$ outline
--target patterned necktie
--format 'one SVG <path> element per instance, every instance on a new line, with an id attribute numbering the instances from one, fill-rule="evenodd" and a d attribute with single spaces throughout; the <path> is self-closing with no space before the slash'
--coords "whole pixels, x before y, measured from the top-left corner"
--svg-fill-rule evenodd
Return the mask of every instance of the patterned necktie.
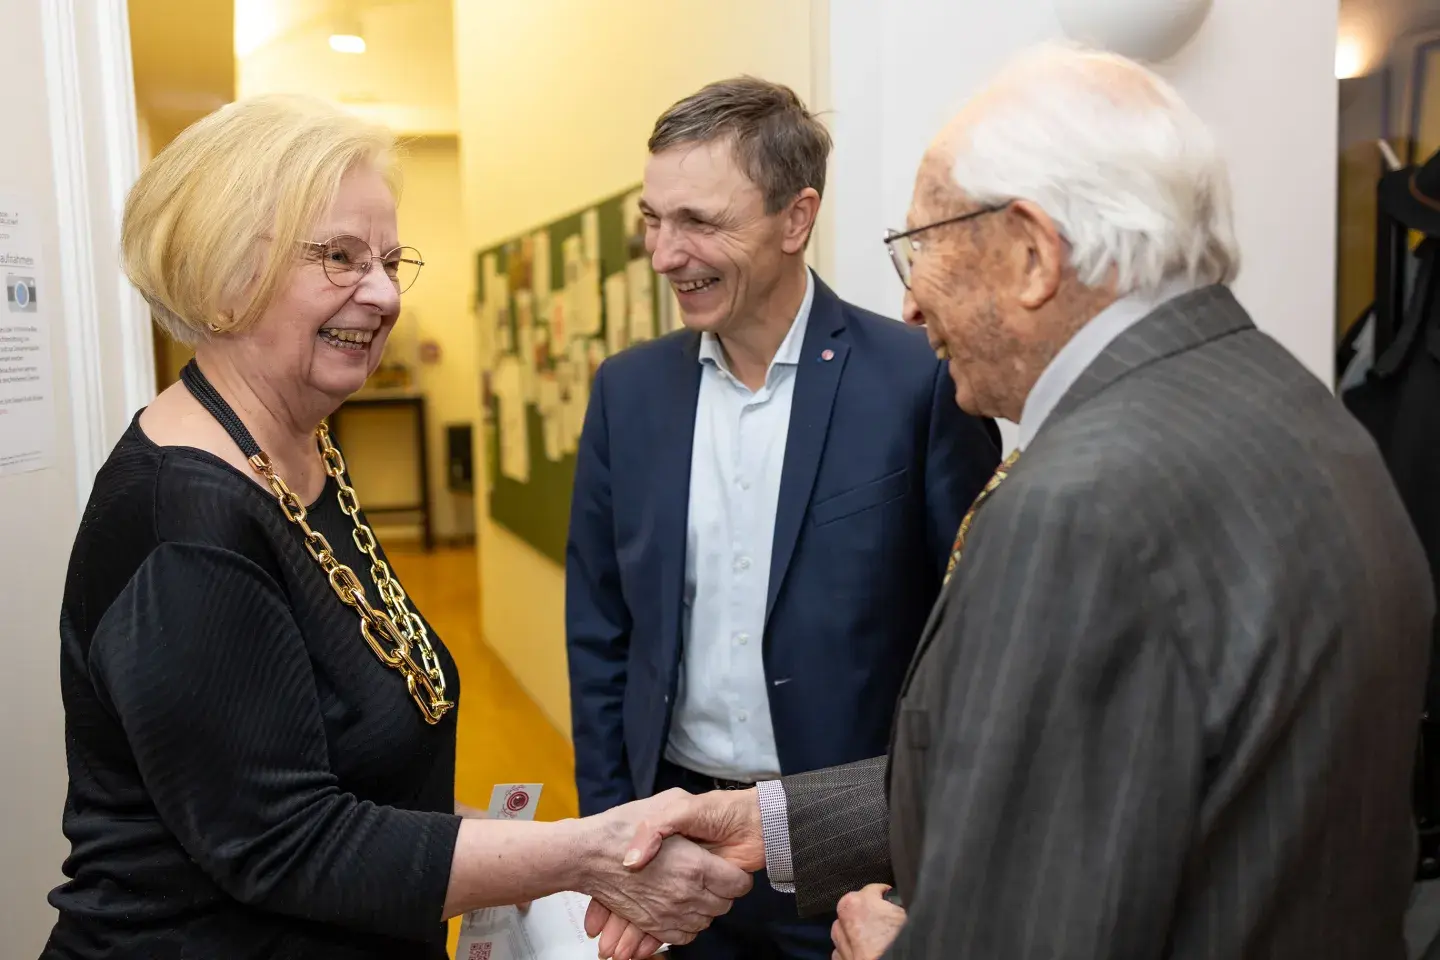
<path id="1" fill-rule="evenodd" d="M 942 585 L 948 582 L 960 559 L 971 524 L 980 506 L 1006 478 L 1021 454 L 1018 449 L 1011 452 L 1001 464 L 976 498 L 962 520 L 955 538 Z"/>

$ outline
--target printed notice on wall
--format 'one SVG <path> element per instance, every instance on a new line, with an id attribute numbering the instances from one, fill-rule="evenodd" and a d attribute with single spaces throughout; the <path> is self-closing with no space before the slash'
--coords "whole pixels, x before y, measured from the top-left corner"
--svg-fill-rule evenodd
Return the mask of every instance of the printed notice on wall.
<path id="1" fill-rule="evenodd" d="M 60 319 L 40 263 L 38 238 L 27 206 L 14 193 L 0 192 L 0 277 L 4 281 L 5 301 L 0 306 L 0 475 L 48 468 L 52 462 L 55 428 L 52 385 L 50 324 Z"/>

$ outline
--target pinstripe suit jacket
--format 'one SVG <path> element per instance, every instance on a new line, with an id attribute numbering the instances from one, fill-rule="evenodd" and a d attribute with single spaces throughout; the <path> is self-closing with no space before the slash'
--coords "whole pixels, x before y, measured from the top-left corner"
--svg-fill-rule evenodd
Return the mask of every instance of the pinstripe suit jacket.
<path id="1" fill-rule="evenodd" d="M 898 706 L 888 767 L 884 758 L 785 779 L 800 910 L 818 912 L 867 881 L 893 881 L 908 908 L 907 923 L 887 956 L 907 958 L 1148 958 L 1385 960 L 1403 957 L 1402 921 L 1414 862 L 1409 786 L 1434 602 L 1422 551 L 1372 440 L 1320 383 L 1251 322 L 1226 288 L 1209 287 L 1171 301 L 1121 335 L 1071 388 L 1002 486 L 978 512 L 961 565 L 931 615 Z"/>

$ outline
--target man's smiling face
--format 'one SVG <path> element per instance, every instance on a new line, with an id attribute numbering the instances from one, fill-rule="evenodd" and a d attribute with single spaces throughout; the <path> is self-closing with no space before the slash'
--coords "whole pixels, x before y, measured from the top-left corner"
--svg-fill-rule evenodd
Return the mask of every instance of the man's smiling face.
<path id="1" fill-rule="evenodd" d="M 646 245 L 656 272 L 666 277 L 675 289 L 686 327 L 720 335 L 759 316 L 782 275 L 785 259 L 785 213 L 768 214 L 761 189 L 749 179 L 735 158 L 732 140 L 728 137 L 708 142 L 684 143 L 652 155 L 646 167 L 641 205 L 646 225 Z"/>

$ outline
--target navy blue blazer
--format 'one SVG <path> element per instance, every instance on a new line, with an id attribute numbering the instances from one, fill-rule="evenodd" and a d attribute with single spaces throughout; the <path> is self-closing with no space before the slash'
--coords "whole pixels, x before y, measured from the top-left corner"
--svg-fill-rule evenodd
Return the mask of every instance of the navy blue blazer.
<path id="1" fill-rule="evenodd" d="M 934 600 L 960 519 L 998 464 L 1000 436 L 993 422 L 969 417 L 957 408 L 951 379 L 918 330 L 844 303 L 818 279 L 794 389 L 777 509 L 762 649 L 778 756 L 786 775 L 884 754 L 900 685 Z M 692 439 L 701 374 L 698 333 L 684 329 L 606 359 L 595 376 L 578 453 L 566 562 L 566 618 L 576 771 L 581 813 L 586 816 L 651 793 L 667 740 L 678 681 Z"/>

